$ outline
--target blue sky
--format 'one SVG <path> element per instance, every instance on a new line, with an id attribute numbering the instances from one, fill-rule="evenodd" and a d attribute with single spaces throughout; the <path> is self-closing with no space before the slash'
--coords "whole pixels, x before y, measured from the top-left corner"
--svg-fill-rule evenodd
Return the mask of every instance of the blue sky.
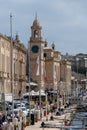
<path id="1" fill-rule="evenodd" d="M 33 22 L 35 18 L 35 14 L 37 11 L 37 16 L 40 23 L 42 27 L 42 33 L 43 39 L 47 39 L 48 43 L 48 46 L 51 47 L 51 45 L 54 41 L 57 48 L 55 49 L 62 53 L 60 54 L 66 54 L 67 51 L 70 54 L 74 55 L 78 53 L 87 53 L 87 0 L 53 0 L 55 1 L 49 0 L 0 0 L 0 33 L 8 35 L 10 35 L 10 13 L 12 13 L 13 19 L 12 17 L 12 22 L 13 30 L 12 28 L 13 34 L 13 36 L 14 38 L 17 32 L 19 35 L 20 41 L 27 47 L 29 39 L 30 39 L 31 31 L 31 27 Z"/>

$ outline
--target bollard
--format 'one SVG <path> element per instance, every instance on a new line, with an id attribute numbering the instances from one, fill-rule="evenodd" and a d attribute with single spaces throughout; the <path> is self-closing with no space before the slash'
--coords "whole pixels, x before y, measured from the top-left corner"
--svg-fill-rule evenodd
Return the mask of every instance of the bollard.
<path id="1" fill-rule="evenodd" d="M 43 121 L 41 124 L 42 130 L 44 130 L 44 127 L 45 123 Z"/>
<path id="2" fill-rule="evenodd" d="M 50 116 L 50 120 L 54 120 L 53 116 Z"/>

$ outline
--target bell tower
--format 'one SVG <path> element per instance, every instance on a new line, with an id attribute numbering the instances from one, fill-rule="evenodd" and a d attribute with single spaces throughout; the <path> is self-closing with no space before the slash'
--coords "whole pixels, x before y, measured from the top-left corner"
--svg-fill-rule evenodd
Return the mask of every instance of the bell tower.
<path id="1" fill-rule="evenodd" d="M 43 87 L 44 81 L 44 59 L 43 52 L 45 44 L 45 41 L 43 41 L 42 34 L 41 35 L 42 28 L 37 18 L 37 16 L 36 16 L 32 26 L 31 27 L 31 35 L 29 43 L 30 51 L 30 55 L 29 53 L 30 57 L 30 69 L 33 81 L 35 81 L 40 85 L 37 85 L 41 87 L 42 90 L 44 86 Z"/>
<path id="2" fill-rule="evenodd" d="M 36 16 L 32 26 L 31 27 L 31 36 L 30 41 L 37 41 L 35 40 L 39 41 L 42 40 L 41 33 L 42 27 L 41 27 L 39 22 L 37 18 L 37 16 Z"/>

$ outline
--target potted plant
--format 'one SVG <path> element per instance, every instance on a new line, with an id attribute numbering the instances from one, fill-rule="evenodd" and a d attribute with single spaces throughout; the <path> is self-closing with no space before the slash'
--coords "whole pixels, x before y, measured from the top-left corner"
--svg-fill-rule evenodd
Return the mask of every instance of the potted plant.
<path id="1" fill-rule="evenodd" d="M 24 130 L 26 126 L 25 122 L 23 120 L 22 125 L 22 130 Z"/>
<path id="2" fill-rule="evenodd" d="M 34 118 L 36 123 L 38 120 L 37 119 L 38 117 L 36 112 L 34 117 L 36 118 Z"/>
<path id="3" fill-rule="evenodd" d="M 18 127 L 19 126 L 15 124 L 14 126 L 14 130 L 16 130 Z"/>
<path id="4" fill-rule="evenodd" d="M 30 117 L 28 115 L 26 118 L 26 126 L 29 126 L 31 123 Z"/>
<path id="5" fill-rule="evenodd" d="M 18 129 L 18 119 L 16 118 L 14 118 L 14 130 L 16 130 L 17 127 Z"/>

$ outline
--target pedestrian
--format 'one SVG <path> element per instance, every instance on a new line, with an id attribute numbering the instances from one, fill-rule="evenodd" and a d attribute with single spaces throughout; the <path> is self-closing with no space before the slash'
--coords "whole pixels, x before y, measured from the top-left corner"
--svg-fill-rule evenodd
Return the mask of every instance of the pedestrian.
<path id="1" fill-rule="evenodd" d="M 5 122 L 5 115 L 3 115 L 2 118 L 2 123 Z"/>
<path id="2" fill-rule="evenodd" d="M 10 118 L 8 121 L 7 130 L 13 130 L 13 126 L 11 122 L 10 123 Z"/>
<path id="3" fill-rule="evenodd" d="M 2 124 L 2 116 L 0 114 L 0 124 Z"/>
<path id="4" fill-rule="evenodd" d="M 2 116 L 0 114 L 0 130 L 2 130 L 3 126 L 2 121 Z"/>

